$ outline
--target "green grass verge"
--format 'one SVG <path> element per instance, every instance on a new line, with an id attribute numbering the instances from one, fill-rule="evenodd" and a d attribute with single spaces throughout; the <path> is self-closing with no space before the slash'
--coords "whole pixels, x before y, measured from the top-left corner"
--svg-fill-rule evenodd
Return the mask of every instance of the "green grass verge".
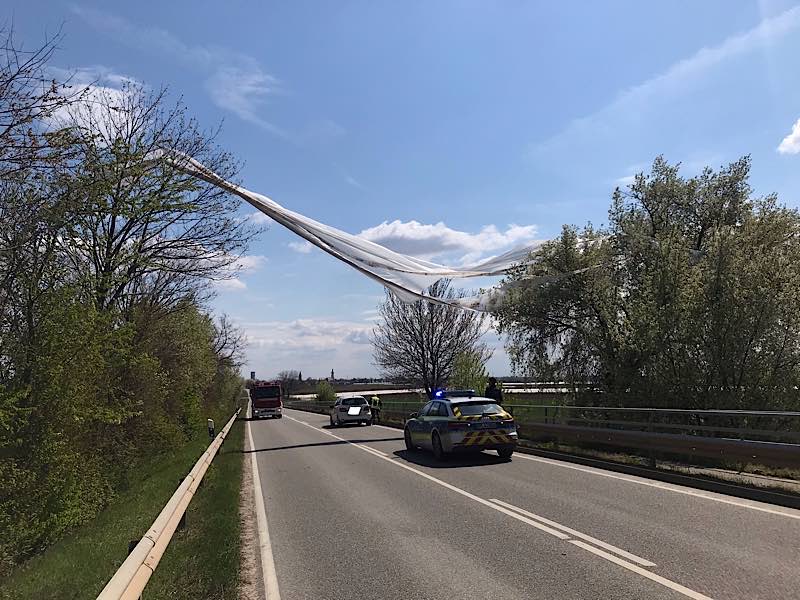
<path id="1" fill-rule="evenodd" d="M 117 498 L 95 520 L 64 538 L 43 553 L 22 565 L 0 584 L 0 599 L 94 599 L 126 557 L 128 541 L 141 537 L 209 443 L 208 439 L 200 436 L 181 449 L 142 469 L 143 477 Z M 203 483 L 187 509 L 187 528 L 177 531 L 143 595 L 149 600 L 160 598 L 200 598 L 235 599 L 239 565 L 239 494 L 242 470 L 243 422 L 237 421 L 204 478 Z"/>

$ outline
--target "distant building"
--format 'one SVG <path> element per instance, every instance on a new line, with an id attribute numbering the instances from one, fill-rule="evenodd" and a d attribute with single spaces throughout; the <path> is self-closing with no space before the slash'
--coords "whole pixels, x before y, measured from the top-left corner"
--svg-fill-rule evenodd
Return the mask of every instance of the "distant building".
<path id="1" fill-rule="evenodd" d="M 331 381 L 335 381 L 335 376 L 333 368 L 331 371 L 330 379 Z"/>
<path id="2" fill-rule="evenodd" d="M 251 371 L 250 374 L 250 378 L 251 380 L 255 380 L 256 379 L 255 375 L 256 375 L 255 371 Z"/>

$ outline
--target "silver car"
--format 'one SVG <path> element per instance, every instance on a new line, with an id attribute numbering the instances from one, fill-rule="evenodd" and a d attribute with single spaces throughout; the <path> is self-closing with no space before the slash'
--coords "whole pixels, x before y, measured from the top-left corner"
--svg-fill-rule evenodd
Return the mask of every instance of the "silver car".
<path id="1" fill-rule="evenodd" d="M 445 454 L 458 451 L 479 451 L 487 449 L 496 450 L 501 458 L 507 459 L 511 457 L 517 444 L 518 438 L 515 421 L 512 416 L 493 400 L 488 398 L 468 396 L 464 397 L 440 397 L 429 402 L 417 413 L 413 413 L 406 422 L 404 429 L 405 444 L 408 451 L 412 451 L 419 447 L 432 450 L 437 459 L 443 458 Z"/>
<path id="2" fill-rule="evenodd" d="M 372 425 L 372 413 L 368 402 L 363 396 L 350 396 L 348 397 L 338 398 L 335 403 L 331 406 L 330 419 L 330 423 L 331 427 L 340 426 L 347 423 L 363 423 L 367 425 Z"/>

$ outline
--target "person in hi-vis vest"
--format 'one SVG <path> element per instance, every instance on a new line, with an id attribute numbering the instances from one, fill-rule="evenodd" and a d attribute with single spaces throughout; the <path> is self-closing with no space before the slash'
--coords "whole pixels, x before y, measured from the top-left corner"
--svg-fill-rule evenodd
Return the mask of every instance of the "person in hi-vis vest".
<path id="1" fill-rule="evenodd" d="M 377 395 L 373 395 L 370 400 L 370 402 L 372 413 L 372 419 L 373 423 L 379 422 L 382 405 L 381 399 Z"/>

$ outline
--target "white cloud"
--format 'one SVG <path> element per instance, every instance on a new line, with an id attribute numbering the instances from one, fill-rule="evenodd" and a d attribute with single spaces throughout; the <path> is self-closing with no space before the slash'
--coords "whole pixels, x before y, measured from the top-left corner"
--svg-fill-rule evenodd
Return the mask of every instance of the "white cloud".
<path id="1" fill-rule="evenodd" d="M 259 269 L 268 261 L 267 257 L 260 255 L 243 255 L 236 261 L 235 266 L 236 270 L 250 273 Z"/>
<path id="2" fill-rule="evenodd" d="M 237 278 L 228 279 L 218 280 L 214 282 L 214 286 L 218 289 L 226 291 L 238 291 L 247 289 L 246 283 L 241 280 Z"/>
<path id="3" fill-rule="evenodd" d="M 615 180 L 615 184 L 622 187 L 628 186 L 634 183 L 636 175 L 626 175 L 628 176 L 621 177 Z"/>
<path id="4" fill-rule="evenodd" d="M 401 253 L 427 259 L 447 254 L 460 256 L 462 262 L 476 259 L 487 253 L 508 249 L 516 245 L 530 244 L 535 241 L 537 229 L 535 225 L 518 226 L 513 224 L 508 226 L 505 231 L 501 231 L 494 225 L 487 225 L 476 234 L 451 229 L 442 222 L 434 224 L 423 224 L 416 221 L 403 222 L 396 220 L 391 222 L 384 222 L 379 225 L 362 231 L 359 236 L 387 247 Z"/>
<path id="5" fill-rule="evenodd" d="M 267 377 L 283 369 L 300 369 L 305 377 L 327 377 L 332 367 L 338 376 L 373 375 L 376 371 L 370 366 L 372 350 L 370 339 L 372 324 L 324 318 L 305 318 L 289 321 L 275 320 L 258 322 L 238 321 L 245 333 L 248 341 L 248 370 L 253 369 Z"/>
<path id="6" fill-rule="evenodd" d="M 793 126 L 791 133 L 786 136 L 781 142 L 777 149 L 778 152 L 782 154 L 796 154 L 800 153 L 800 119 L 798 119 Z"/>
<path id="7" fill-rule="evenodd" d="M 160 58 L 167 57 L 205 74 L 204 86 L 213 102 L 218 106 L 263 129 L 284 138 L 285 133 L 260 115 L 265 99 L 269 96 L 280 91 L 280 85 L 277 79 L 264 71 L 256 59 L 247 55 L 208 45 L 187 45 L 167 31 L 154 27 L 140 27 L 123 18 L 95 9 L 83 6 L 71 6 L 72 12 L 99 31 L 129 46 L 156 54 Z"/>
<path id="8" fill-rule="evenodd" d="M 56 67 L 49 67 L 48 72 L 58 82 L 68 82 L 68 87 L 62 93 L 77 97 L 80 101 L 61 107 L 48 117 L 47 121 L 51 126 L 58 127 L 75 124 L 84 126 L 103 127 L 105 119 L 113 119 L 118 113 L 121 124 L 126 116 L 121 112 L 109 111 L 105 108 L 123 105 L 125 98 L 125 85 L 130 84 L 141 86 L 142 84 L 132 77 L 116 73 L 110 68 L 100 65 L 95 65 L 72 70 L 63 69 Z M 108 130 L 102 133 L 109 134 Z"/>
<path id="9" fill-rule="evenodd" d="M 667 99 L 686 93 L 693 83 L 703 81 L 703 77 L 708 71 L 725 62 L 765 46 L 800 28 L 800 5 L 773 17 L 766 18 L 750 30 L 729 37 L 716 46 L 702 48 L 689 57 L 676 62 L 665 71 L 641 83 L 621 92 L 613 101 L 590 115 L 574 120 L 564 129 L 553 137 L 532 146 L 529 153 L 532 159 L 545 160 L 559 151 L 571 151 L 576 148 L 593 147 L 607 139 L 614 139 L 617 144 L 622 131 L 642 129 L 646 111 L 650 105 L 659 102 L 661 107 Z"/>
<path id="10" fill-rule="evenodd" d="M 246 217 L 253 223 L 259 225 L 271 224 L 273 221 L 269 216 L 264 213 L 260 211 L 256 211 L 250 214 Z"/>
<path id="11" fill-rule="evenodd" d="M 311 252 L 314 246 L 308 241 L 304 241 L 302 242 L 290 242 L 287 244 L 289 248 L 296 252 L 303 254 L 307 254 Z"/>
<path id="12" fill-rule="evenodd" d="M 243 255 L 227 267 L 224 277 L 214 281 L 214 286 L 218 289 L 225 291 L 239 291 L 247 289 L 247 285 L 239 276 L 243 274 L 250 274 L 258 270 L 268 261 L 267 257 L 260 255 Z"/>

